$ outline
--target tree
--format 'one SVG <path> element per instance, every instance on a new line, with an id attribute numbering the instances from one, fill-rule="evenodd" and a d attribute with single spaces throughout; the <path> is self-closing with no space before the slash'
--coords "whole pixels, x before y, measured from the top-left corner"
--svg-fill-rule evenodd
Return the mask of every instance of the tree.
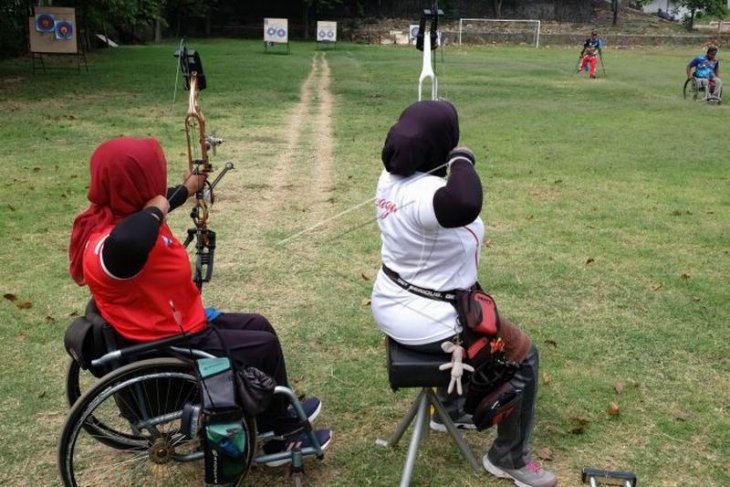
<path id="1" fill-rule="evenodd" d="M 496 19 L 500 19 L 501 17 L 501 10 L 503 2 L 503 0 L 493 0 L 494 14 Z"/>
<path id="2" fill-rule="evenodd" d="M 690 15 L 688 19 L 687 26 L 687 30 L 693 30 L 695 17 L 699 10 L 708 15 L 722 17 L 727 13 L 726 0 L 682 0 L 681 4 L 690 10 Z"/>
<path id="3" fill-rule="evenodd" d="M 309 37 L 309 16 L 310 10 L 314 10 L 315 13 L 332 9 L 340 4 L 343 0 L 302 0 L 303 36 L 306 41 Z"/>

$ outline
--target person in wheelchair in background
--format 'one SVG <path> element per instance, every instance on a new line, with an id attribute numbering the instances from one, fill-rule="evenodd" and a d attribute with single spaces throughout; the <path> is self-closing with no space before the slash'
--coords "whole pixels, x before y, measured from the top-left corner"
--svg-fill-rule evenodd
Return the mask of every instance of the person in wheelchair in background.
<path id="1" fill-rule="evenodd" d="M 686 75 L 688 80 L 691 79 L 698 91 L 704 90 L 706 101 L 720 101 L 722 93 L 722 82 L 719 72 L 719 61 L 716 57 L 718 49 L 713 46 L 708 47 L 705 55 L 699 55 L 692 59 L 686 67 Z"/>
<path id="2" fill-rule="evenodd" d="M 436 296 L 476 287 L 480 249 L 483 241 L 484 225 L 480 218 L 483 196 L 481 181 L 474 167 L 475 157 L 469 149 L 457 146 L 459 139 L 458 115 L 454 106 L 446 101 L 420 101 L 406 108 L 388 133 L 382 152 L 383 171 L 377 184 L 375 204 L 382 243 L 381 255 L 383 264 L 374 284 L 371 301 L 373 316 L 379 328 L 392 339 L 406 347 L 423 353 L 444 354 L 443 342 L 463 343 L 464 335 L 455 306 Z M 516 368 L 511 379 L 501 382 L 489 393 L 507 386 L 521 401 L 498 425 L 497 438 L 483 460 L 484 468 L 495 476 L 513 479 L 519 485 L 533 487 L 552 487 L 558 483 L 555 475 L 531 460 L 529 451 L 534 419 L 538 366 L 537 349 L 528 336 L 502 317 L 500 327 L 507 358 Z M 467 401 L 440 388 L 437 393 L 456 426 L 465 429 L 485 428 L 474 423 L 475 417 L 465 411 Z M 431 428 L 440 431 L 447 430 L 437 414 L 431 421 Z M 450 355 L 444 355 L 444 361 L 448 362 Z M 475 389 L 473 376 L 470 388 Z"/>
<path id="3" fill-rule="evenodd" d="M 190 263 L 185 247 L 172 233 L 166 222 L 168 213 L 181 205 L 204 185 L 206 177 L 188 172 L 182 185 L 167 189 L 167 163 L 159 142 L 151 138 L 120 137 L 107 141 L 97 148 L 90 160 L 89 208 L 75 218 L 69 250 L 71 276 L 79 286 L 87 285 L 102 317 L 111 325 L 123 346 L 153 341 L 181 334 L 189 334 L 185 345 L 223 357 L 229 349 L 231 359 L 242 365 L 250 364 L 269 374 L 279 385 L 288 386 L 284 355 L 276 332 L 267 319 L 259 314 L 221 312 L 212 308 L 204 308 L 200 291 L 193 282 Z M 301 432 L 301 423 L 285 398 L 277 394 L 272 399 L 270 406 L 256 418 L 259 432 L 272 431 L 285 439 L 267 442 L 264 446 L 266 453 L 285 451 L 293 444 L 305 446 L 309 438 Z M 321 402 L 313 396 L 300 402 L 310 422 L 320 413 Z M 324 450 L 332 435 L 329 430 L 319 430 L 316 436 Z"/>
<path id="4" fill-rule="evenodd" d="M 597 31 L 591 31 L 591 37 L 585 40 L 583 47 L 579 56 L 580 61 L 578 69 L 578 73 L 581 73 L 584 69 L 588 68 L 589 72 L 589 77 L 593 79 L 596 78 L 596 68 L 598 60 L 598 56 L 600 56 L 603 43 L 602 39 L 598 37 Z"/>

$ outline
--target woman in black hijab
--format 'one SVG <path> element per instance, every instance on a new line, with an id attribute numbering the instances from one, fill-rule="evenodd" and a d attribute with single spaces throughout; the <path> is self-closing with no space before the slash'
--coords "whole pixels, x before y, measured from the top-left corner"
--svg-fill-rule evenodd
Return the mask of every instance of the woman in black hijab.
<path id="1" fill-rule="evenodd" d="M 477 282 L 479 260 L 485 226 L 479 217 L 483 195 L 481 181 L 474 167 L 476 157 L 467 147 L 457 147 L 459 135 L 458 115 L 454 105 L 444 101 L 421 101 L 406 108 L 388 133 L 382 153 L 382 159 L 385 169 L 379 178 L 375 201 L 382 242 L 381 254 L 383 265 L 375 281 L 371 302 L 373 315 L 379 328 L 395 341 L 407 347 L 429 353 L 444 353 L 440 345 L 446 341 L 458 341 L 462 330 L 454 306 L 449 302 L 435 297 L 452 290 L 473 288 Z M 552 487 L 557 484 L 557 478 L 530 459 L 529 448 L 533 425 L 538 365 L 537 349 L 526 335 L 506 320 L 501 319 L 502 334 L 509 333 L 513 340 L 505 340 L 507 358 L 519 367 L 507 384 L 521 395 L 521 402 L 498 426 L 497 439 L 483 459 L 484 467 L 494 475 L 513 479 L 518 485 L 532 487 Z M 472 417 L 463 411 L 464 399 L 447 396 L 444 389 L 439 394 L 457 427 L 474 429 Z M 446 431 L 439 417 L 431 419 L 431 429 Z"/>

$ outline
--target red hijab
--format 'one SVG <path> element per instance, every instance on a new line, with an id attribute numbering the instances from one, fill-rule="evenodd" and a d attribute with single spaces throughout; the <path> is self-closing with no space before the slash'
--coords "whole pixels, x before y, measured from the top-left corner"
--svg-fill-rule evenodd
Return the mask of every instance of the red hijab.
<path id="1" fill-rule="evenodd" d="M 88 239 L 95 231 L 118 221 L 131 214 L 141 210 L 149 200 L 158 195 L 166 195 L 166 159 L 158 141 L 151 138 L 137 138 L 123 137 L 110 140 L 99 146 L 93 154 L 90 161 L 90 184 L 87 197 L 91 203 L 88 209 L 76 217 L 73 226 L 69 249 L 70 275 L 80 286 L 85 284 L 82 265 L 83 252 Z"/>

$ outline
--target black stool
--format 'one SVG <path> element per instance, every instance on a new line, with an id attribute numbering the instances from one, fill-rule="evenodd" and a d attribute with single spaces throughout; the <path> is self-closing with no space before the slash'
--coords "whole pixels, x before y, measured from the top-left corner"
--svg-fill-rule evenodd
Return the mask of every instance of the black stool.
<path id="1" fill-rule="evenodd" d="M 436 396 L 434 388 L 448 385 L 450 381 L 450 370 L 440 371 L 439 366 L 448 360 L 448 354 L 436 355 L 417 352 L 402 346 L 390 338 L 386 338 L 389 381 L 392 389 L 420 387 L 421 391 L 412 404 L 409 412 L 399 423 L 394 433 L 388 440 L 378 439 L 375 444 L 385 447 L 395 447 L 411 423 L 415 420 L 414 426 L 400 484 L 401 487 L 407 487 L 410 482 L 421 438 L 428 434 L 429 410 L 432 405 L 439 414 L 447 430 L 476 474 L 480 473 L 482 468 L 454 424 L 441 401 Z"/>

